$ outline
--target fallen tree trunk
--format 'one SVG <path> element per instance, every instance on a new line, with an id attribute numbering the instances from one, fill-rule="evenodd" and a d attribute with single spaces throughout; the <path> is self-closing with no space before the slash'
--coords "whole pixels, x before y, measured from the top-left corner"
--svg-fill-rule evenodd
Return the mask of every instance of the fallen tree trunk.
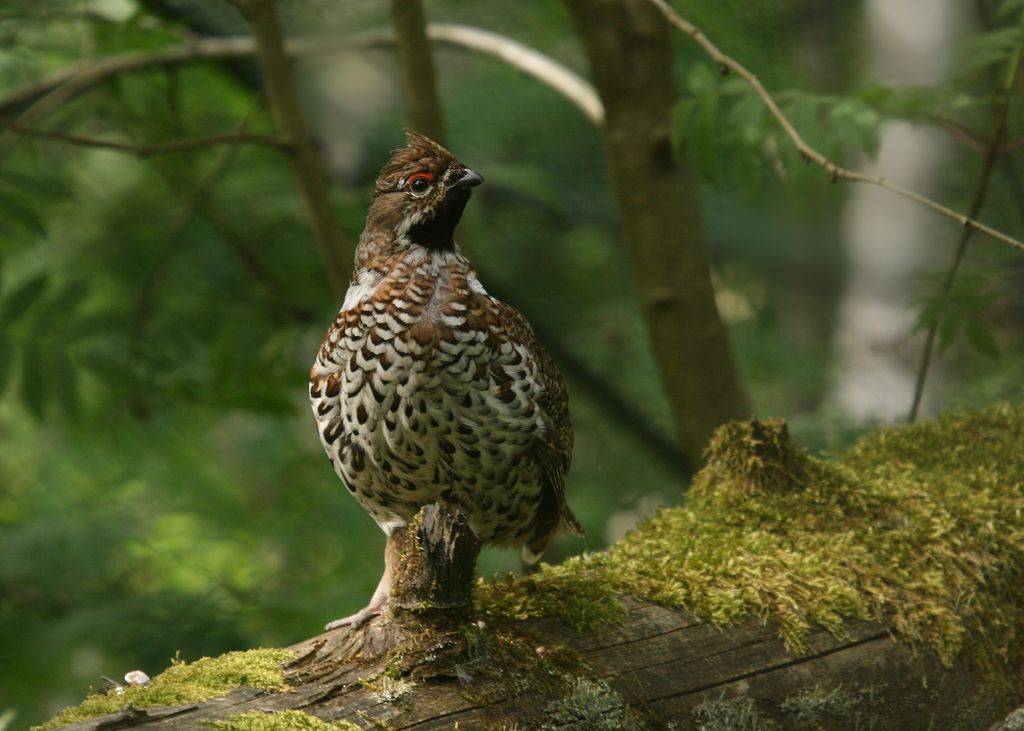
<path id="1" fill-rule="evenodd" d="M 932 652 L 914 653 L 907 645 L 893 640 L 882 626 L 869 622 L 848 622 L 848 639 L 839 640 L 820 627 L 812 631 L 804 654 L 790 655 L 773 627 L 748 623 L 722 631 L 697 620 L 692 614 L 625 597 L 628 613 L 623 622 L 581 635 L 554 618 L 486 624 L 480 635 L 512 641 L 536 654 L 537 672 L 550 673 L 548 657 L 589 670 L 589 686 L 560 698 L 523 694 L 518 668 L 509 668 L 508 683 L 475 669 L 466 644 L 437 642 L 397 678 L 388 677 L 388 660 L 372 659 L 379 645 L 391 645 L 402 632 L 380 622 L 357 631 L 339 630 L 314 637 L 291 647 L 298 657 L 285 667 L 290 690 L 274 694 L 243 687 L 206 703 L 167 708 L 129 709 L 65 727 L 70 731 L 120 728 L 197 729 L 203 721 L 226 719 L 248 711 L 272 712 L 296 709 L 328 721 L 345 720 L 363 728 L 409 729 L 540 728 L 599 728 L 571 723 L 620 713 L 638 728 L 699 728 L 714 720 L 732 719 L 734 724 L 711 728 L 768 728 L 772 719 L 785 728 L 844 728 L 913 729 L 942 728 L 954 717 L 966 728 L 984 729 L 1008 710 L 994 698 L 986 700 L 976 677 L 963 666 L 944 668 Z"/>
<path id="2" fill-rule="evenodd" d="M 816 459 L 791 446 L 782 421 L 731 423 L 717 432 L 685 507 L 668 509 L 609 549 L 525 576 L 471 584 L 477 545 L 457 507 L 427 506 L 401 535 L 403 563 L 387 614 L 358 630 L 338 629 L 281 650 L 250 651 L 173 667 L 144 688 L 124 688 L 119 696 L 95 696 L 57 716 L 47 727 L 181 729 L 329 728 L 436 729 L 747 729 L 987 729 L 1024 700 L 1024 588 L 1021 581 L 1024 549 L 1024 407 L 1001 405 L 983 411 L 871 434 L 836 463 Z"/>

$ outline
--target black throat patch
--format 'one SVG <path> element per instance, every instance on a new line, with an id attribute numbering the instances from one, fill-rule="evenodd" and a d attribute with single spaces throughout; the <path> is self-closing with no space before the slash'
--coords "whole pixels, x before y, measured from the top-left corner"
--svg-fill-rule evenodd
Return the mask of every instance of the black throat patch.
<path id="1" fill-rule="evenodd" d="M 412 242 L 428 249 L 439 250 L 450 250 L 454 248 L 453 234 L 471 194 L 471 189 L 462 187 L 457 187 L 448 191 L 432 218 L 414 225 L 408 230 L 408 236 Z"/>

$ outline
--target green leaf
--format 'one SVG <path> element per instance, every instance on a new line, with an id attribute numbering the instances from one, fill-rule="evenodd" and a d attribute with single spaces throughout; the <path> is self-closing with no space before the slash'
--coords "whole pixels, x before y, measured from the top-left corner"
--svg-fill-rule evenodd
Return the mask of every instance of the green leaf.
<path id="1" fill-rule="evenodd" d="M 1014 26 L 980 34 L 970 39 L 967 43 L 964 66 L 968 72 L 976 72 L 994 64 L 1005 64 L 1013 53 L 1021 43 L 1021 28 Z"/>
<path id="2" fill-rule="evenodd" d="M 54 377 L 54 390 L 61 415 L 76 417 L 79 411 L 79 400 L 75 368 L 66 352 L 58 351 L 53 354 L 51 361 L 51 372 Z"/>
<path id="3" fill-rule="evenodd" d="M 7 296 L 0 307 L 0 325 L 8 325 L 14 323 L 27 312 L 46 290 L 48 283 L 47 275 L 43 274 L 32 278 L 23 283 Z"/>
<path id="4" fill-rule="evenodd" d="M 20 224 L 29 231 L 43 237 L 46 233 L 46 229 L 43 221 L 32 208 L 23 204 L 14 197 L 7 195 L 0 195 L 0 219 L 6 219 Z"/>
<path id="5" fill-rule="evenodd" d="M 673 150 L 678 154 L 683 148 L 688 138 L 696 107 L 695 99 L 690 98 L 682 98 L 673 105 L 670 115 L 670 133 Z"/>
<path id="6" fill-rule="evenodd" d="M 1003 0 L 996 13 L 996 20 L 1002 20 L 1014 14 L 1024 12 L 1024 0 Z"/>
<path id="7" fill-rule="evenodd" d="M 812 146 L 817 146 L 819 123 L 819 114 L 820 104 L 819 100 L 810 95 L 804 94 L 798 94 L 794 99 L 784 106 L 784 112 L 797 132 Z M 787 139 L 784 143 L 796 153 L 792 144 Z"/>
<path id="8" fill-rule="evenodd" d="M 757 95 L 752 92 L 740 98 L 729 114 L 732 122 L 736 127 L 742 142 L 747 145 L 759 147 L 764 137 L 764 124 L 766 110 L 762 101 Z"/>
<path id="9" fill-rule="evenodd" d="M 76 320 L 65 336 L 67 344 L 76 343 L 88 340 L 98 335 L 113 334 L 119 334 L 123 332 L 124 318 L 110 312 L 100 312 L 82 316 Z"/>
<path id="10" fill-rule="evenodd" d="M 76 279 L 69 282 L 54 296 L 50 299 L 38 310 L 34 319 L 36 327 L 46 328 L 47 332 L 52 332 L 56 329 L 54 325 L 68 323 L 77 306 L 89 292 L 90 286 L 85 279 Z M 54 333 L 63 336 L 65 333 Z"/>
<path id="11" fill-rule="evenodd" d="M 852 147 L 870 151 L 877 147 L 879 136 L 880 117 L 876 111 L 859 100 L 855 99 L 844 99 L 830 110 L 829 119 L 834 135 L 845 143 L 848 148 Z"/>
<path id="12" fill-rule="evenodd" d="M 996 358 L 1000 356 L 1000 351 L 991 331 L 985 322 L 979 318 L 975 317 L 969 317 L 966 323 L 965 332 L 968 341 L 976 350 L 983 354 L 992 358 Z"/>
<path id="13" fill-rule="evenodd" d="M 697 64 L 693 68 L 688 78 L 688 87 L 691 93 L 695 98 L 699 98 L 708 94 L 713 94 L 717 92 L 718 78 L 711 70 L 707 64 Z"/>
<path id="14" fill-rule="evenodd" d="M 76 352 L 76 363 L 81 367 L 88 370 L 105 383 L 117 391 L 121 392 L 145 386 L 137 368 L 120 356 L 101 350 L 86 350 L 82 352 Z"/>
<path id="15" fill-rule="evenodd" d="M 45 387 L 42 369 L 42 360 L 39 345 L 34 341 L 28 340 L 22 350 L 21 373 L 21 391 L 24 402 L 37 418 L 42 419 L 44 414 L 45 398 Z"/>
<path id="16" fill-rule="evenodd" d="M 713 181 L 716 177 L 718 159 L 718 142 L 720 130 L 719 107 L 719 96 L 717 86 L 717 79 L 706 65 L 697 65 L 690 76 L 689 84 L 697 111 L 692 128 L 692 146 L 698 169 L 703 177 Z"/>
<path id="17" fill-rule="evenodd" d="M 933 298 L 924 302 L 922 309 L 914 328 L 914 332 L 916 332 L 927 329 L 937 322 L 942 317 L 946 304 L 945 300 L 938 298 Z"/>
<path id="18" fill-rule="evenodd" d="M 745 194 L 752 198 L 757 196 L 760 191 L 764 171 L 763 158 L 756 150 L 750 147 L 744 147 L 736 150 L 733 160 L 735 173 L 738 178 L 740 186 Z"/>
<path id="19" fill-rule="evenodd" d="M 0 335 L 0 396 L 2 396 L 6 388 L 12 368 L 13 362 L 13 355 L 11 346 L 8 340 Z"/>
<path id="20" fill-rule="evenodd" d="M 952 344 L 964 321 L 964 315 L 962 311 L 958 310 L 952 310 L 939 322 L 938 329 L 938 352 L 943 352 Z"/>

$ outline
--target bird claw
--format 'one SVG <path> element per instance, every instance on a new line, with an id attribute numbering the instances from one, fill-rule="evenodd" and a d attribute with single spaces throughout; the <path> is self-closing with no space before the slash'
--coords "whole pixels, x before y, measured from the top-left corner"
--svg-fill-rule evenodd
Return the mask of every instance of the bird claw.
<path id="1" fill-rule="evenodd" d="M 364 624 L 375 617 L 380 616 L 383 606 L 377 606 L 369 605 L 358 612 L 349 616 L 329 622 L 325 627 L 325 631 L 329 631 L 343 627 L 348 626 L 354 629 L 358 629 Z"/>

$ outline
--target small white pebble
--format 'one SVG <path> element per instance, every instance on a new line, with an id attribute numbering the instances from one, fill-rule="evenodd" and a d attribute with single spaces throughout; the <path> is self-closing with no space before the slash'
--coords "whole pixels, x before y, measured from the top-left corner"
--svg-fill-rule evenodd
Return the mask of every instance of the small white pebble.
<path id="1" fill-rule="evenodd" d="M 150 680 L 149 676 L 144 672 L 140 670 L 134 670 L 125 674 L 124 679 L 129 685 L 134 687 L 141 686 L 145 686 L 149 684 Z"/>

